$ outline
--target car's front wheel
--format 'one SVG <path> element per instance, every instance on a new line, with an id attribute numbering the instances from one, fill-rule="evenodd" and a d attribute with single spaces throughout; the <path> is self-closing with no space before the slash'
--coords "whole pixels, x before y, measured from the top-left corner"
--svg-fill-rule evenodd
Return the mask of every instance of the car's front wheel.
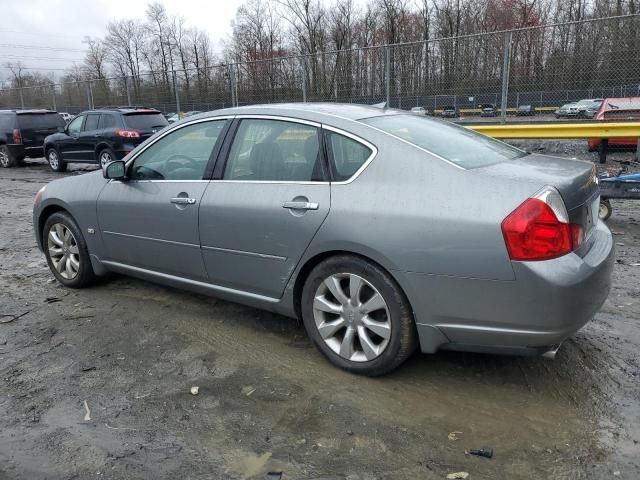
<path id="1" fill-rule="evenodd" d="M 316 266 L 306 279 L 301 298 L 301 308 L 304 325 L 314 344 L 333 364 L 350 372 L 372 376 L 385 374 L 396 368 L 409 357 L 416 347 L 416 332 L 412 311 L 406 298 L 397 283 L 380 266 L 359 257 L 342 255 L 327 259 Z"/>
<path id="2" fill-rule="evenodd" d="M 50 148 L 47 152 L 47 161 L 50 167 L 53 171 L 60 172 L 64 172 L 67 168 L 67 164 L 63 160 L 59 152 L 54 148 Z"/>
<path id="3" fill-rule="evenodd" d="M 65 286 L 72 288 L 81 288 L 89 285 L 94 281 L 95 277 L 85 241 L 80 229 L 73 218 L 65 212 L 57 212 L 48 217 L 44 225 L 42 243 L 48 265 L 57 280 Z"/>

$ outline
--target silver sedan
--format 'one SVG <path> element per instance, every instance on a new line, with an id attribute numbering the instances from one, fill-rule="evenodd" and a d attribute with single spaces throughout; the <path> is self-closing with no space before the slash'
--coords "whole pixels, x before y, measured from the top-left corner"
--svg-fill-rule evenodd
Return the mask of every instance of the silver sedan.
<path id="1" fill-rule="evenodd" d="M 428 354 L 444 349 L 521 354 L 554 354 L 561 342 L 587 323 L 608 296 L 613 259 L 612 236 L 598 217 L 599 191 L 594 166 L 587 162 L 530 154 L 453 124 L 405 112 L 361 106 L 329 104 L 289 104 L 221 110 L 184 119 L 156 134 L 120 161 L 111 162 L 100 171 L 54 181 L 37 193 L 34 209 L 35 235 L 55 278 L 66 287 L 81 288 L 108 272 L 117 272 L 234 301 L 302 319 L 313 344 L 335 365 L 356 373 L 378 376 L 397 367 L 418 348 Z"/>

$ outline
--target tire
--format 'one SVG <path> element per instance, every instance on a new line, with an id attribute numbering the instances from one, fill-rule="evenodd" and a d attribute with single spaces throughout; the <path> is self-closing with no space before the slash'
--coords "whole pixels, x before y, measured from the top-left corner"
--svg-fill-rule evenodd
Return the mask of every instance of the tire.
<path id="1" fill-rule="evenodd" d="M 109 163 L 117 159 L 117 158 L 112 150 L 108 148 L 104 148 L 99 152 L 98 157 L 98 162 L 99 164 L 102 168 Z"/>
<path id="2" fill-rule="evenodd" d="M 417 345 L 417 333 L 410 305 L 401 289 L 389 274 L 376 264 L 355 256 L 339 255 L 323 261 L 314 268 L 305 281 L 301 297 L 301 310 L 303 322 L 309 336 L 316 347 L 331 363 L 349 372 L 370 376 L 382 375 L 392 371 L 405 361 L 414 351 Z M 351 295 L 351 285 L 359 287 L 355 295 Z M 367 314 L 365 308 L 369 301 L 371 308 Z M 324 326 L 324 339 L 319 328 Z"/>
<path id="3" fill-rule="evenodd" d="M 57 212 L 48 217 L 45 222 L 42 234 L 42 243 L 48 265 L 57 280 L 66 287 L 73 288 L 82 288 L 94 283 L 95 277 L 85 240 L 74 219 L 67 212 Z"/>
<path id="4" fill-rule="evenodd" d="M 610 202 L 609 199 L 601 199 L 599 207 L 598 216 L 602 221 L 605 221 L 609 219 L 612 213 L 612 207 Z"/>
<path id="5" fill-rule="evenodd" d="M 16 166 L 16 160 L 9 150 L 6 145 L 0 145 L 0 167 L 5 168 L 10 168 Z"/>
<path id="6" fill-rule="evenodd" d="M 56 148 L 49 148 L 47 151 L 46 158 L 49 165 L 52 170 L 56 172 L 63 172 L 67 170 L 67 164 L 62 158 L 59 152 Z"/>

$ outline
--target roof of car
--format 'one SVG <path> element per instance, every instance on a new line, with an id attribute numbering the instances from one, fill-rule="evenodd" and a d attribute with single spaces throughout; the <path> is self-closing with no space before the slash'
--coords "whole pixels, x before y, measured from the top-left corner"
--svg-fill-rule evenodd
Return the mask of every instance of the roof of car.
<path id="1" fill-rule="evenodd" d="M 407 113 L 406 111 L 387 109 L 366 105 L 354 104 L 328 103 L 315 103 L 295 103 L 269 104 L 245 106 L 212 111 L 205 114 L 210 116 L 227 115 L 256 114 L 267 113 L 272 114 L 272 111 L 277 110 L 279 114 L 287 114 L 293 116 L 308 116 L 304 114 L 317 114 L 343 118 L 349 120 L 356 120 L 393 113 Z"/>
<path id="2" fill-rule="evenodd" d="M 617 111 L 632 110 L 636 110 L 640 109 L 640 97 L 625 97 L 623 98 L 609 98 L 605 99 L 603 109 L 604 111 L 619 110 Z"/>
<path id="3" fill-rule="evenodd" d="M 42 109 L 18 109 L 14 110 L 0 110 L 0 113 L 5 113 L 26 114 L 36 114 L 55 113 L 59 113 L 54 110 Z"/>
<path id="4" fill-rule="evenodd" d="M 113 111 L 125 114 L 132 113 L 162 113 L 158 110 L 153 108 L 141 106 L 113 106 L 111 107 L 105 107 L 84 112 L 82 113 L 101 113 L 107 111 Z"/>

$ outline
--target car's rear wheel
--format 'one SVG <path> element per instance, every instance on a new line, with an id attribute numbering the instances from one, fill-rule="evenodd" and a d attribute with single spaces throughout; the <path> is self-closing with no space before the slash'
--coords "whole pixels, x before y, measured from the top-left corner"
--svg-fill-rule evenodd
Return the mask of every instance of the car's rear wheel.
<path id="1" fill-rule="evenodd" d="M 54 148 L 50 148 L 47 152 L 47 161 L 50 167 L 54 171 L 59 172 L 63 172 L 67 170 L 67 165 L 62 158 L 59 152 Z"/>
<path id="2" fill-rule="evenodd" d="M 0 167 L 4 168 L 8 168 L 12 167 L 16 165 L 16 160 L 11 153 L 6 145 L 0 145 Z"/>
<path id="3" fill-rule="evenodd" d="M 74 219 L 68 214 L 64 212 L 53 213 L 46 221 L 43 230 L 42 244 L 49 267 L 57 280 L 65 286 L 72 288 L 81 288 L 89 285 L 94 281 L 95 277 L 84 238 Z"/>
<path id="4" fill-rule="evenodd" d="M 610 202 L 608 198 L 603 200 L 601 199 L 599 206 L 598 217 L 603 221 L 605 221 L 610 218 L 610 217 L 612 213 L 612 207 Z"/>
<path id="5" fill-rule="evenodd" d="M 101 150 L 98 156 L 99 162 L 101 167 L 104 167 L 108 164 L 116 160 L 116 158 L 114 153 L 111 149 L 105 148 L 105 149 Z"/>
<path id="6" fill-rule="evenodd" d="M 412 311 L 406 298 L 397 283 L 380 266 L 359 257 L 342 255 L 327 259 L 316 266 L 306 279 L 301 298 L 301 308 L 304 325 L 314 344 L 333 364 L 350 372 L 372 376 L 385 374 L 396 368 L 409 357 L 416 347 L 416 333 Z"/>

